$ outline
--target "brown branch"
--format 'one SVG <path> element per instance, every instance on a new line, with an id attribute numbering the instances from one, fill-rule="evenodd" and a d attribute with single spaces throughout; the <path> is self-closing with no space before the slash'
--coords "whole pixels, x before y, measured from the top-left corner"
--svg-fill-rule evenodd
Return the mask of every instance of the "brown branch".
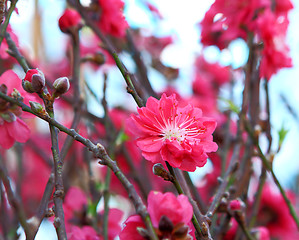
<path id="1" fill-rule="evenodd" d="M 20 200 L 20 199 L 13 190 L 7 171 L 7 170 L 4 164 L 2 157 L 0 157 L 0 178 L 1 178 L 6 191 L 8 200 L 14 211 L 20 223 L 24 230 L 27 239 L 33 239 L 33 234 L 27 221 L 24 209 Z"/>
<path id="2" fill-rule="evenodd" d="M 76 141 L 80 142 L 84 145 L 93 153 L 96 158 L 100 159 L 99 163 L 107 166 L 113 171 L 116 176 L 120 181 L 128 193 L 130 198 L 135 206 L 136 211 L 142 218 L 149 232 L 150 238 L 157 240 L 157 237 L 152 225 L 150 218 L 145 205 L 143 203 L 140 197 L 136 191 L 134 187 L 121 171 L 117 165 L 116 162 L 111 159 L 106 152 L 106 151 L 102 145 L 98 143 L 97 145 L 93 144 L 90 140 L 85 138 L 79 134 L 73 129 L 70 129 L 57 122 L 56 120 L 52 118 L 47 114 L 43 114 L 37 113 L 33 111 L 25 104 L 16 99 L 10 97 L 1 92 L 0 93 L 0 97 L 7 101 L 17 105 L 17 106 L 21 107 L 23 111 L 32 113 L 34 115 L 46 121 L 51 125 L 56 127 L 61 131 L 73 137 Z"/>
<path id="3" fill-rule="evenodd" d="M 114 59 L 116 64 L 124 78 L 127 84 L 127 90 L 129 94 L 131 94 L 134 99 L 139 107 L 145 106 L 144 105 L 144 101 L 138 94 L 131 78 L 131 74 L 129 72 L 126 67 L 120 59 L 115 48 L 111 42 L 100 30 L 96 25 L 88 16 L 84 8 L 83 8 L 78 0 L 68 0 L 69 4 L 73 6 L 80 14 L 84 20 L 87 26 L 89 26 L 93 31 L 101 40 L 105 46 L 108 51 Z"/>

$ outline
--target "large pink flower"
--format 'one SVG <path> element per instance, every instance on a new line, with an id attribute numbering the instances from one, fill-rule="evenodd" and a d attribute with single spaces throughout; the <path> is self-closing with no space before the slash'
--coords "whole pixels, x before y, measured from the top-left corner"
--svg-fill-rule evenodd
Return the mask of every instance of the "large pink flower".
<path id="1" fill-rule="evenodd" d="M 151 96 L 147 102 L 146 107 L 138 108 L 139 115 L 133 115 L 128 122 L 130 129 L 138 136 L 137 143 L 142 152 L 143 157 L 154 163 L 160 163 L 164 164 L 166 160 L 171 166 L 179 168 L 186 171 L 195 171 L 196 167 L 201 167 L 205 165 L 207 160 L 207 153 L 216 151 L 218 147 L 213 140 L 212 134 L 216 127 L 216 120 L 202 117 L 202 113 L 201 109 L 188 105 L 182 108 L 178 107 L 178 103 L 174 94 L 168 97 L 164 93 L 159 101 Z"/>
<path id="2" fill-rule="evenodd" d="M 189 227 L 193 212 L 193 209 L 187 197 L 183 195 L 176 196 L 172 193 L 169 192 L 164 194 L 160 192 L 150 191 L 148 198 L 148 211 L 154 228 L 160 240 L 161 239 L 182 239 L 195 239 L 192 231 L 192 227 Z M 145 226 L 140 216 L 134 215 L 126 220 L 124 229 L 122 231 L 119 236 L 121 240 L 140 240 L 145 239 L 139 234 L 138 229 L 145 228 Z M 178 232 L 179 228 L 181 232 L 185 228 L 185 235 L 176 236 Z"/>

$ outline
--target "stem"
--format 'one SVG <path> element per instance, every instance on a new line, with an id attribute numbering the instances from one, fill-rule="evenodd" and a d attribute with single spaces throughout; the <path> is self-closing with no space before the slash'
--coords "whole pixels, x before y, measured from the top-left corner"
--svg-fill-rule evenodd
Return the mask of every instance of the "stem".
<path id="1" fill-rule="evenodd" d="M 16 59 L 23 69 L 25 73 L 29 70 L 29 67 L 24 56 L 22 56 L 17 47 L 15 43 L 11 38 L 9 33 L 7 31 L 5 34 L 5 38 L 7 43 L 9 47 L 9 54 Z"/>
<path id="2" fill-rule="evenodd" d="M 109 203 L 110 195 L 109 191 L 111 179 L 111 170 L 109 169 L 107 169 L 106 178 L 105 176 L 104 194 L 103 193 L 104 201 L 104 209 L 103 232 L 104 240 L 108 240 L 108 229 L 109 211 Z"/>
<path id="3" fill-rule="evenodd" d="M 173 177 L 172 183 L 173 183 L 176 189 L 179 194 L 184 194 L 184 192 L 180 184 L 177 179 L 174 169 L 167 161 L 166 163 L 167 167 L 170 173 Z M 198 221 L 193 211 L 192 219 L 191 219 L 194 226 L 199 236 L 203 236 L 203 232 L 202 228 L 198 222 Z"/>
<path id="4" fill-rule="evenodd" d="M 51 174 L 45 188 L 43 196 L 39 206 L 36 215 L 33 217 L 38 221 L 34 222 L 37 224 L 33 227 L 32 228 L 33 234 L 33 238 L 31 239 L 34 239 L 43 220 L 44 216 L 45 216 L 48 204 L 52 195 L 52 194 L 54 187 L 54 175 L 52 172 Z M 29 240 L 28 237 L 27 240 Z"/>
<path id="5" fill-rule="evenodd" d="M 213 200 L 206 214 L 207 217 L 212 217 L 215 213 L 219 205 L 225 191 L 227 187 L 229 180 L 229 179 L 231 176 L 235 171 L 238 165 L 238 163 L 237 161 L 239 157 L 240 147 L 242 147 L 238 143 L 234 150 L 233 155 L 227 170 L 224 176 Z"/>
<path id="6" fill-rule="evenodd" d="M 132 53 L 132 56 L 137 67 L 137 70 L 139 74 L 139 78 L 141 83 L 144 87 L 150 96 L 157 97 L 157 95 L 153 89 L 148 78 L 147 69 L 141 57 L 141 53 L 140 52 L 136 47 L 133 40 L 132 35 L 130 30 L 127 30 L 127 38 L 129 47 Z"/>
<path id="7" fill-rule="evenodd" d="M 1 92 L 0 93 L 0 98 L 2 98 L 9 102 L 13 103 L 21 107 L 23 111 L 32 113 L 34 115 L 46 121 L 51 125 L 56 127 L 61 131 L 73 137 L 76 141 L 80 142 L 84 145 L 93 153 L 96 158 L 100 159 L 99 163 L 107 166 L 113 171 L 116 176 L 120 181 L 126 190 L 129 196 L 133 203 L 137 213 L 141 216 L 150 234 L 150 238 L 154 240 L 158 240 L 157 236 L 153 227 L 148 213 L 146 208 L 137 192 L 134 187 L 126 177 L 121 171 L 117 165 L 116 162 L 111 159 L 108 155 L 105 149 L 102 145 L 98 143 L 97 145 L 93 144 L 90 140 L 85 138 L 79 134 L 73 129 L 70 129 L 57 122 L 57 121 L 46 114 L 37 113 L 31 110 L 26 104 L 8 96 Z"/>
<path id="8" fill-rule="evenodd" d="M 297 226 L 297 227 L 299 231 L 299 220 L 295 210 L 291 202 L 288 198 L 286 193 L 280 183 L 276 176 L 271 165 L 268 160 L 263 153 L 258 143 L 258 141 L 256 137 L 254 135 L 253 131 L 250 126 L 250 125 L 246 119 L 244 117 L 243 121 L 244 119 L 245 128 L 253 142 L 258 151 L 259 156 L 261 159 L 265 168 L 270 172 L 272 176 L 274 181 L 279 189 L 289 209 L 289 211 L 295 222 Z"/>
<path id="9" fill-rule="evenodd" d="M 52 147 L 51 148 L 53 157 L 54 165 L 55 187 L 55 191 L 53 197 L 54 204 L 55 208 L 54 210 L 55 214 L 54 224 L 58 236 L 58 240 L 66 240 L 67 238 L 65 226 L 65 223 L 63 207 L 64 190 L 63 181 L 63 163 L 60 157 L 58 141 L 58 137 L 57 130 L 50 122 L 49 125 L 51 136 L 51 143 Z M 43 98 L 45 104 L 46 110 L 50 117 L 54 119 L 53 100 L 47 101 Z"/>
<path id="10" fill-rule="evenodd" d="M 143 101 L 139 96 L 132 81 L 130 74 L 127 69 L 123 63 L 119 58 L 116 50 L 112 43 L 105 36 L 100 30 L 88 16 L 78 0 L 74 0 L 74 1 L 69 0 L 68 2 L 78 11 L 84 20 L 87 26 L 89 26 L 93 31 L 101 40 L 105 45 L 108 51 L 114 59 L 116 64 L 124 78 L 126 82 L 128 87 L 127 90 L 133 97 L 139 107 L 145 106 Z"/>
<path id="11" fill-rule="evenodd" d="M 80 53 L 79 34 L 78 29 L 71 34 L 73 50 L 72 67 L 72 81 L 71 81 L 73 89 L 74 89 L 73 93 L 73 97 L 74 115 L 71 127 L 72 129 L 76 129 L 80 121 L 81 115 L 81 100 L 80 85 L 79 81 L 80 77 Z M 68 135 L 65 141 L 61 150 L 61 159 L 64 160 L 73 142 L 73 139 L 69 136 Z"/>
<path id="12" fill-rule="evenodd" d="M 14 210 L 17 216 L 21 226 L 23 227 L 27 239 L 33 239 L 31 230 L 27 222 L 25 212 L 21 202 L 19 198 L 15 193 L 13 190 L 9 177 L 7 173 L 7 170 L 3 162 L 3 160 L 1 156 L 0 159 L 0 177 L 5 188 L 7 196 L 7 198 L 11 206 Z"/>
<path id="13" fill-rule="evenodd" d="M 193 182 L 190 177 L 189 172 L 185 171 L 183 172 L 185 180 L 191 191 L 193 196 L 195 199 L 195 200 L 199 206 L 200 210 L 203 212 L 207 211 L 206 210 L 206 207 L 203 200 L 201 198 L 201 196 L 200 196 L 198 191 L 194 185 Z"/>
<path id="14" fill-rule="evenodd" d="M 0 33 L 0 47 L 1 45 L 3 40 L 10 20 L 10 18 L 16 6 L 16 3 L 19 1 L 17 0 L 11 0 L 11 5 L 6 15 L 4 23 L 2 25 Z"/>
<path id="15" fill-rule="evenodd" d="M 55 217 L 54 224 L 57 232 L 58 238 L 59 240 L 63 240 L 67 239 L 66 235 L 65 224 L 63 206 L 64 191 L 62 173 L 63 164 L 61 160 L 59 155 L 58 138 L 57 131 L 55 127 L 53 125 L 49 124 L 51 136 L 51 138 L 52 148 L 51 146 L 53 156 L 54 164 L 55 186 L 54 199 L 55 211 Z"/>
<path id="16" fill-rule="evenodd" d="M 266 181 L 266 170 L 264 166 L 262 166 L 262 171 L 259 180 L 259 184 L 258 189 L 254 197 L 254 205 L 253 203 L 251 218 L 249 224 L 249 228 L 252 228 L 255 224 L 256 219 L 258 214 L 260 204 L 262 193 L 263 188 Z"/>

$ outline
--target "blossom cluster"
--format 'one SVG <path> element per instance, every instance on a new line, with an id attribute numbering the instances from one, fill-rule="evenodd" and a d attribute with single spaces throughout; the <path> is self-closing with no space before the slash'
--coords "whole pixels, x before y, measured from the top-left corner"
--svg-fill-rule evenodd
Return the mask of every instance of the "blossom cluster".
<path id="1" fill-rule="evenodd" d="M 156 33 L 166 26 L 167 16 L 151 1 L 144 0 L 138 3 L 154 22 L 153 30 L 130 26 L 124 14 L 127 1 L 120 0 L 93 0 L 89 2 L 68 1 L 68 5 L 56 22 L 56 29 L 65 36 L 61 59 L 48 58 L 47 51 L 36 50 L 38 43 L 31 50 L 19 43 L 18 36 L 7 22 L 16 2 L 12 1 L 8 8 L 0 6 L 0 11 L 5 13 L 5 20 L 0 27 L 0 213 L 0 239 L 11 239 L 25 231 L 26 238 L 33 239 L 40 228 L 45 228 L 48 234 L 52 229 L 43 226 L 42 222 L 54 225 L 58 239 L 83 240 L 146 240 L 154 238 L 165 240 L 225 239 L 288 240 L 299 239 L 297 212 L 298 192 L 282 189 L 275 177 L 276 169 L 272 169 L 287 132 L 283 128 L 279 133 L 279 148 L 275 146 L 277 135 L 271 121 L 268 85 L 259 87 L 282 68 L 292 66 L 286 39 L 289 20 L 288 14 L 294 7 L 290 0 L 215 0 L 200 23 L 202 48 L 213 45 L 224 51 L 234 39 L 242 38 L 249 46 L 248 62 L 237 69 L 220 61 L 211 61 L 204 50 L 199 53 L 194 49 L 193 61 L 186 76 L 184 67 L 168 65 L 162 57 L 166 48 L 170 49 L 181 39 L 172 30 L 163 36 Z M 34 41 L 42 43 L 44 30 L 36 23 L 46 19 L 47 14 L 40 14 L 38 7 L 34 19 Z M 242 83 L 243 103 L 234 102 L 240 91 L 239 87 Z M 267 154 L 263 152 L 263 142 L 268 141 L 269 147 Z M 268 171 L 274 176 L 274 182 L 267 176 Z M 292 104 L 287 103 L 288 108 L 293 114 Z M 119 69 L 122 74 L 115 74 Z"/>
<path id="2" fill-rule="evenodd" d="M 265 0 L 261 1 L 257 0 L 250 1 L 244 0 L 239 1 L 229 0 L 216 0 L 206 13 L 204 18 L 200 24 L 201 28 L 201 41 L 205 46 L 215 45 L 221 49 L 228 47 L 229 43 L 237 38 L 241 38 L 245 40 L 254 39 L 254 43 L 258 45 L 262 44 L 260 70 L 260 76 L 269 80 L 279 69 L 292 66 L 291 58 L 288 55 L 289 49 L 285 41 L 289 22 L 288 15 L 289 11 L 294 7 L 290 0 L 276 0 L 278 1 Z"/>

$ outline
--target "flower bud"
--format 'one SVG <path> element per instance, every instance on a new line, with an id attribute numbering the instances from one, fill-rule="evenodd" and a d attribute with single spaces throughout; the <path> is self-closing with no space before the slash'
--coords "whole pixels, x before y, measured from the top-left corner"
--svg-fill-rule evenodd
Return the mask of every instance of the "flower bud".
<path id="1" fill-rule="evenodd" d="M 68 91 L 70 87 L 69 79 L 66 77 L 62 77 L 57 79 L 56 79 L 53 84 L 53 86 L 55 90 L 53 94 L 54 97 L 56 98 L 60 96 Z"/>
<path id="2" fill-rule="evenodd" d="M 176 239 L 190 239 L 186 236 L 188 235 L 189 227 L 186 225 L 178 225 L 177 227 L 176 225 L 175 231 L 174 229 L 173 235 L 175 238 Z"/>
<path id="3" fill-rule="evenodd" d="M 159 224 L 159 230 L 163 233 L 171 233 L 173 231 L 174 227 L 174 226 L 172 222 L 167 216 L 163 215 L 162 216 L 160 219 Z"/>
<path id="4" fill-rule="evenodd" d="M 62 32 L 66 33 L 70 33 L 72 30 L 77 28 L 78 30 L 81 26 L 81 18 L 80 14 L 76 11 L 71 9 L 66 9 L 62 16 L 60 17 L 59 22 L 59 27 Z"/>
<path id="5" fill-rule="evenodd" d="M 30 107 L 33 112 L 38 113 L 44 113 L 44 111 L 45 111 L 43 107 L 40 103 L 31 101 L 29 101 Z"/>
<path id="6" fill-rule="evenodd" d="M 236 211 L 241 210 L 242 205 L 240 201 L 236 199 L 231 201 L 230 200 L 229 206 L 232 211 Z"/>
<path id="7" fill-rule="evenodd" d="M 167 171 L 165 169 L 161 163 L 158 163 L 153 166 L 153 173 L 158 176 L 162 178 L 166 181 L 173 181 L 174 179 L 172 175 Z"/>
<path id="8" fill-rule="evenodd" d="M 29 92 L 30 93 L 34 93 L 41 92 L 45 85 L 45 79 L 44 75 L 40 70 L 36 69 L 29 69 L 26 73 L 26 75 L 24 79 L 22 81 L 22 85 L 25 91 Z"/>

